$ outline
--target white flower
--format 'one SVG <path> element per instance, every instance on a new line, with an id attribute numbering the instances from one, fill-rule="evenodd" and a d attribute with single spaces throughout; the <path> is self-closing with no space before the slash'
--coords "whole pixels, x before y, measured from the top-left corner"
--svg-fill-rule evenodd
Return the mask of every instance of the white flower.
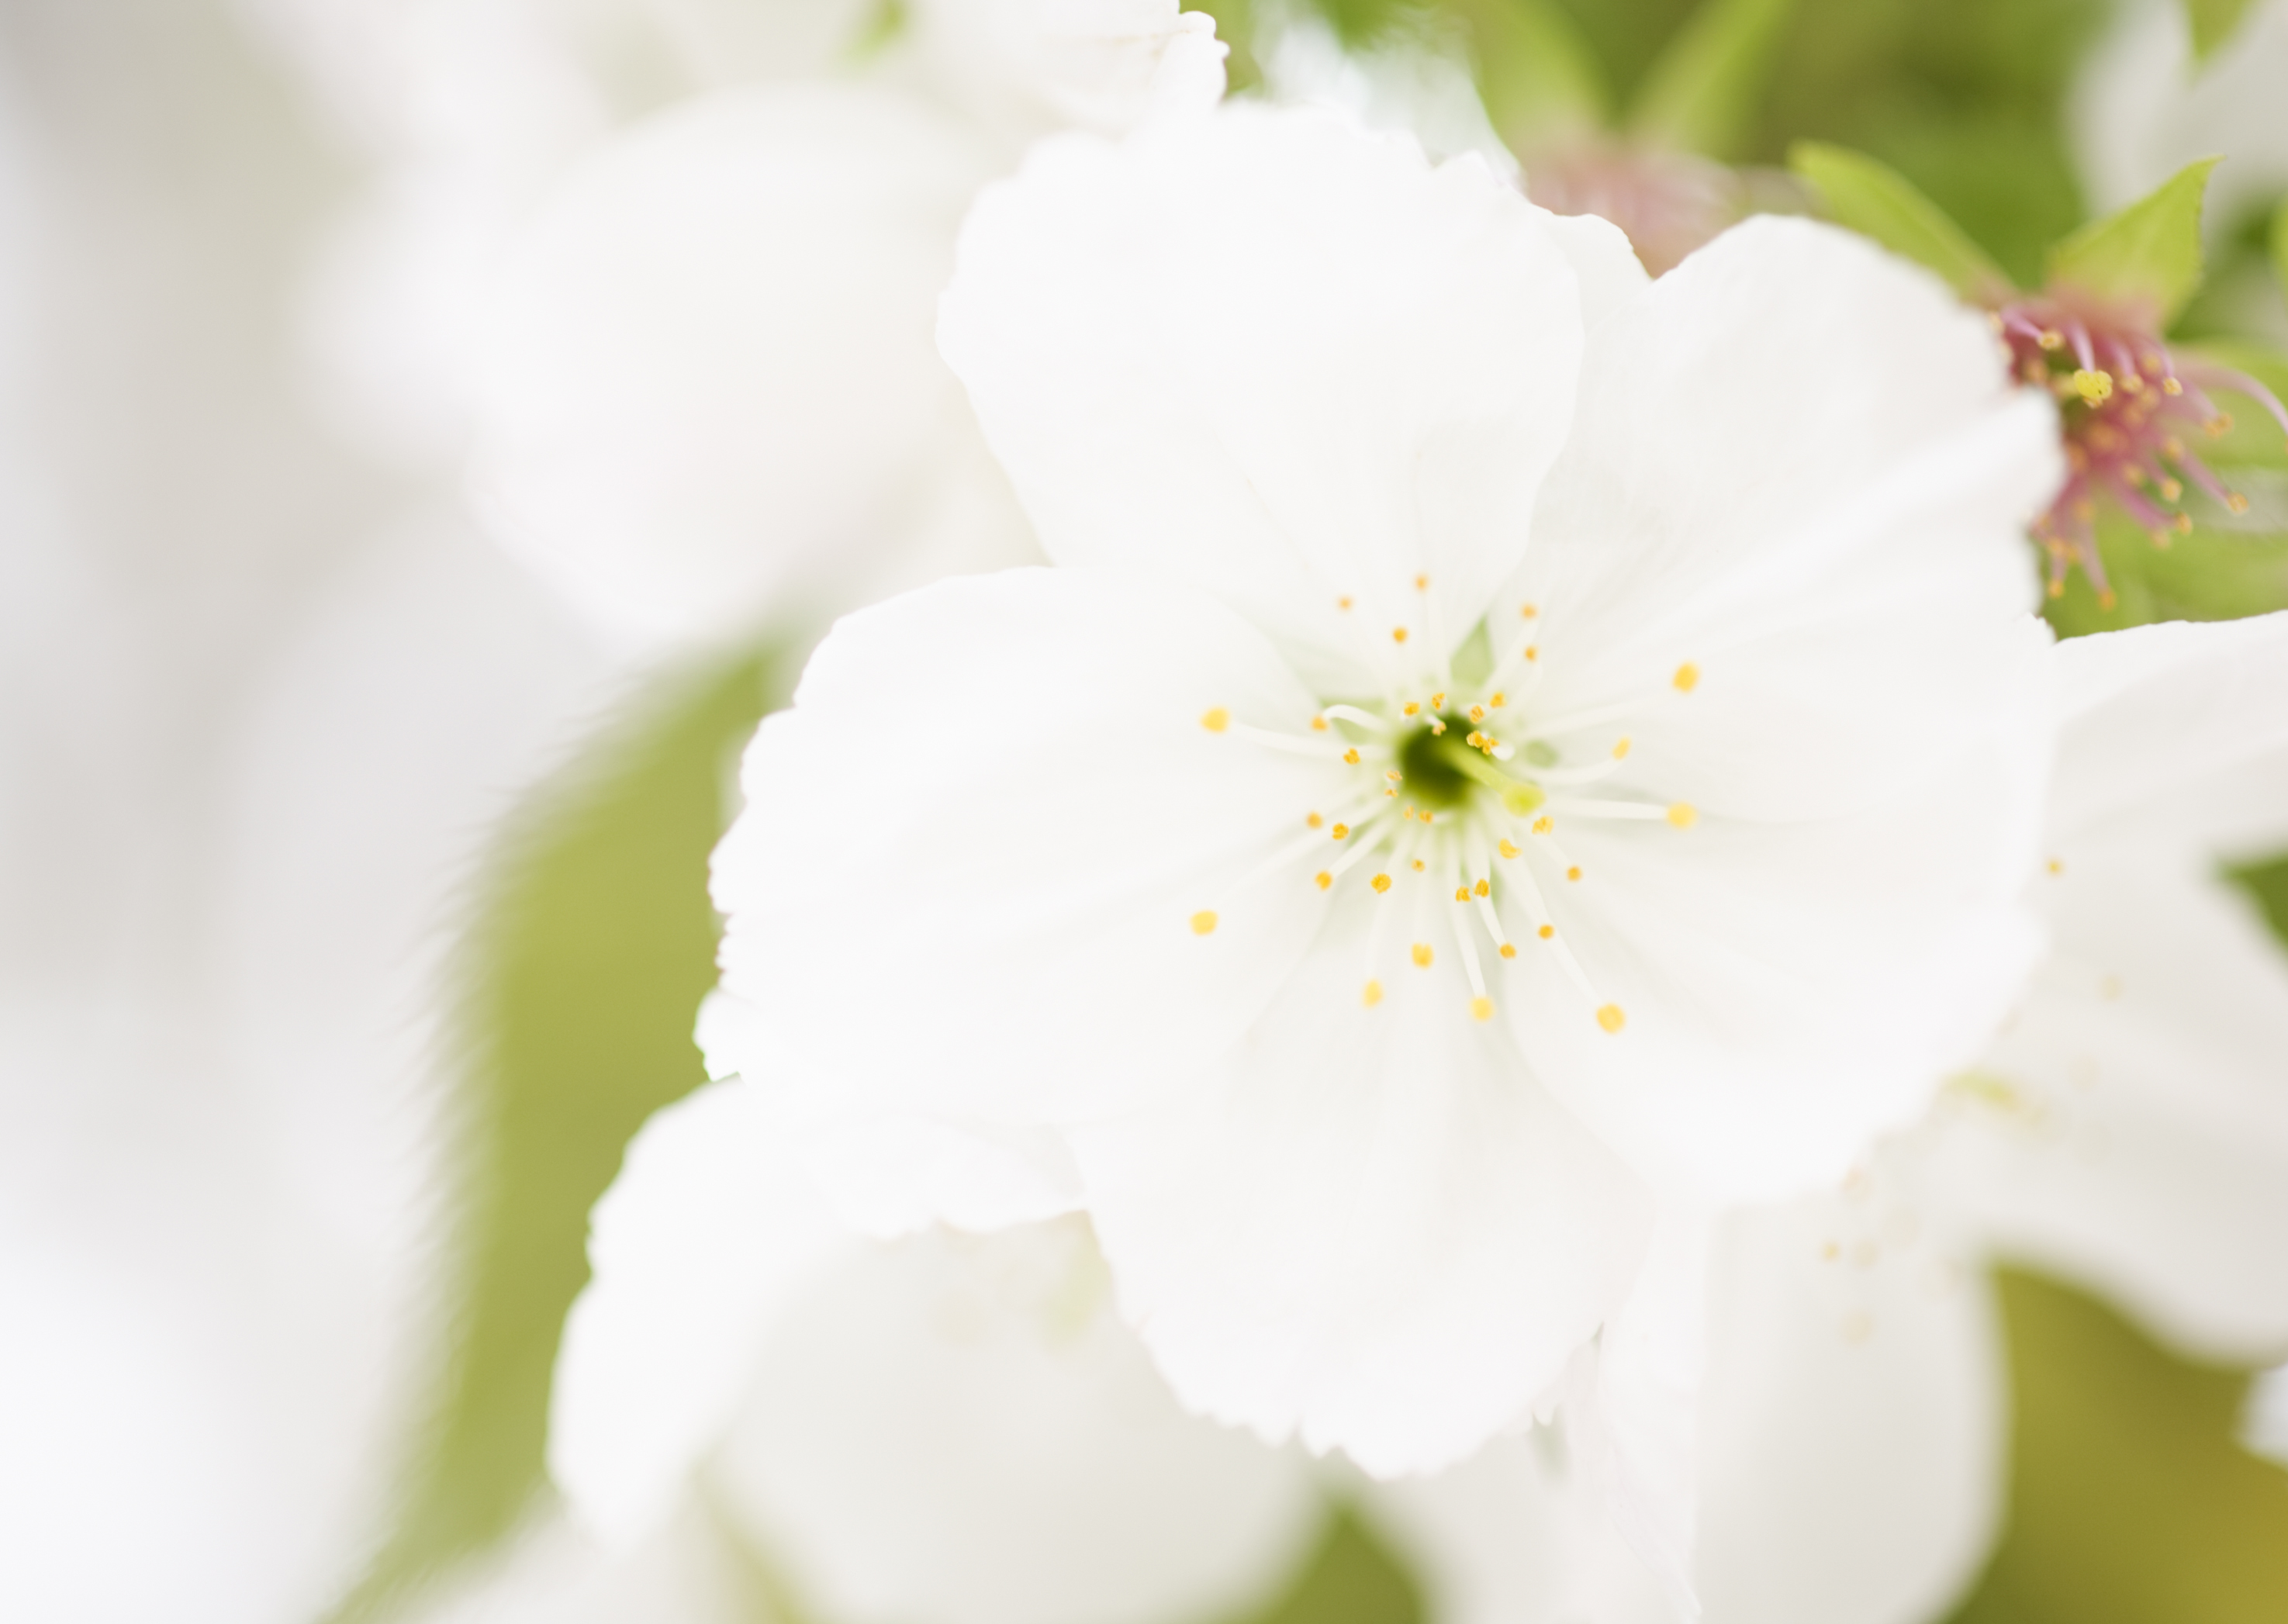
<path id="1" fill-rule="evenodd" d="M 722 1508 L 811 1616 L 847 1624 L 1140 1624 L 1240 1613 L 1286 1579 L 1315 1527 L 1320 1496 L 1307 1462 L 1181 1414 L 1111 1308 L 1108 1284 L 1084 1223 L 1069 1218 L 978 1238 L 939 1230 L 886 1244 L 862 1240 L 839 1224 L 808 1179 L 778 1089 L 747 1080 L 717 1083 L 655 1117 L 631 1146 L 626 1169 L 596 1209 L 591 1254 L 596 1275 L 567 1323 L 549 1444 L 552 1471 L 583 1521 L 624 1549 L 660 1525 L 693 1486 Z"/>
<path id="2" fill-rule="evenodd" d="M 1791 1188 L 1839 1169 L 1871 1128 L 1906 1118 L 1991 1024 L 2031 953 L 2015 895 L 2046 759 L 2032 707 L 2043 642 L 2019 529 L 2057 478 L 2049 408 L 2007 390 L 1990 334 L 1922 275 L 1839 234 L 1801 222 L 1754 222 L 1655 285 L 1603 223 L 1545 217 L 1466 157 L 1433 171 L 1413 147 L 1315 114 L 1234 111 L 1106 142 L 1052 142 L 973 212 L 941 337 L 1058 568 L 945 582 L 843 621 L 746 760 L 747 810 L 717 853 L 724 988 L 703 1034 L 718 1070 L 743 1069 L 767 1033 L 826 1073 L 842 1106 L 1061 1142 L 1036 1180 L 1092 1214 L 1130 1319 L 1187 1404 L 1392 1474 L 1453 1462 L 1521 1413 L 1630 1291 L 1659 1190 L 1700 1197 Z"/>
<path id="3" fill-rule="evenodd" d="M 2288 1224 L 2288 1098 L 2276 1062 L 2288 1047 L 2288 961 L 2246 898 L 2222 881 L 2220 868 L 2288 847 L 2288 614 L 2223 624 L 2158 626 L 2067 641 L 2053 654 L 2064 718 L 2044 860 L 2028 878 L 2054 946 L 2005 1033 L 1913 1130 L 1891 1137 L 1833 1192 L 1728 1218 L 1719 1229 L 1712 1274 L 1708 1373 L 1701 1393 L 1696 1588 L 1710 1624 L 1911 1624 L 1942 1614 L 1975 1576 L 1995 1536 L 2006 1449 L 2004 1352 L 1981 1271 L 1994 1258 L 2028 1264 L 2103 1293 L 2172 1344 L 2203 1358 L 2250 1363 L 2288 1345 L 2288 1291 L 2278 1248 Z M 1513 1610 L 1543 1592 L 1547 1575 L 1503 1574 L 1499 1549 L 1472 1533 L 1505 1507 L 1545 1527 L 1567 1525 L 1561 1493 L 1459 1474 L 1443 1495 L 1482 1497 L 1429 1541 L 1430 1584 L 1490 1583 Z M 1617 1610 L 1642 1581 L 1624 1565 L 1584 1577 Z M 2260 1444 L 2270 1411 L 2259 1390 L 2248 1424 Z"/>

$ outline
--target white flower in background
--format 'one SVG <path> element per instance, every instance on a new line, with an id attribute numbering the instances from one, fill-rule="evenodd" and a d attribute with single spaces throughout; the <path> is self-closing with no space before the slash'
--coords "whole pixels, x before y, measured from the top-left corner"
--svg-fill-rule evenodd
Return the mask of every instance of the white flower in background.
<path id="1" fill-rule="evenodd" d="M 1221 50 L 1206 16 L 1180 14 L 1176 0 L 926 0 L 881 40 L 878 12 L 857 6 L 671 7 L 647 0 L 489 0 L 489 4 L 380 7 L 416 64 L 397 95 L 412 123 L 446 127 L 397 167 L 396 192 L 425 202 L 353 242 L 342 262 L 381 295 L 347 298 L 332 326 L 415 380 L 387 386 L 454 456 L 468 448 L 473 491 L 498 535 L 601 625 L 641 645 L 745 638 L 767 620 L 797 625 L 950 572 L 1029 561 L 1037 551 L 931 335 L 958 223 L 978 186 L 1013 167 L 1027 140 L 1068 126 L 1116 132 L 1153 114 L 1211 106 L 1222 92 Z M 640 121 L 615 116 L 608 91 L 647 52 L 678 64 Z M 371 0 L 271 0 L 368 28 L 375 27 Z"/>
<path id="2" fill-rule="evenodd" d="M 555 1387 L 549 1458 L 577 1518 L 616 1549 L 637 1547 L 694 1493 L 711 1502 L 810 1617 L 831 1624 L 1146 1624 L 1243 1613 L 1286 1581 L 1317 1528 L 1321 1496 L 1307 1462 L 1181 1413 L 1112 1309 L 1109 1283 L 1084 1222 L 1070 1217 L 980 1238 L 937 1229 L 886 1243 L 860 1239 L 838 1221 L 804 1169 L 798 1129 L 774 1089 L 746 1079 L 716 1083 L 655 1116 L 631 1146 L 625 1170 L 595 1210 L 591 1250 L 595 1276 L 568 1319 Z"/>
<path id="3" fill-rule="evenodd" d="M 846 619 L 748 754 L 746 812 L 717 854 L 725 978 L 702 1034 L 717 1070 L 754 1069 L 783 1042 L 830 1081 L 826 1105 L 934 1143 L 943 1201 L 1091 1213 L 1131 1321 L 1188 1406 L 1393 1473 L 1443 1466 L 1522 1414 L 1632 1292 L 1656 1210 L 1831 1177 L 1872 1129 L 1913 1116 L 1934 1076 L 1975 1050 L 2033 950 L 2014 890 L 2032 848 L 2046 753 L 2034 704 L 2043 643 L 2018 529 L 2058 476 L 2048 407 L 2007 389 L 1990 333 L 1918 273 L 1816 225 L 1759 221 L 1652 285 L 1609 226 L 1544 216 L 1468 157 L 1432 170 L 1414 147 L 1313 113 L 1234 112 L 1047 147 L 972 213 L 941 337 L 1052 556 L 1067 567 L 947 582 Z M 1680 1221 L 1614 1364 L 1646 1391 L 1690 1368 L 1656 1331 L 1693 1319 L 1691 1224 Z M 1029 1182 L 990 1197 L 967 1186 L 1030 1154 Z M 960 1173 L 950 1143 L 983 1129 L 997 1137 Z"/>
<path id="4" fill-rule="evenodd" d="M 2279 1237 L 2288 1232 L 2288 1095 L 2277 1063 L 2288 1048 L 2288 957 L 2223 867 L 2288 852 L 2288 614 L 2221 624 L 2157 626 L 2072 640 L 2054 651 L 2063 721 L 2044 860 L 2028 878 L 2053 946 L 2002 1038 L 1946 1089 L 1926 1122 L 1886 1142 L 1832 1192 L 1724 1219 L 1713 1248 L 1708 1374 L 1702 1391 L 1696 1588 L 1710 1624 L 1909 1624 L 1942 1615 L 1976 1575 L 1996 1535 L 2006 1452 L 2005 1356 L 1982 1271 L 1995 1259 L 2027 1264 L 2105 1295 L 2171 1344 L 2200 1359 L 2257 1363 L 2288 1349 L 2288 1275 L 2280 1268 Z M 1491 1529 L 1505 1522 L 1561 1527 L 1570 1502 L 1515 1461 L 1382 1493 L 1444 1513 L 1414 1539 L 1430 1591 L 1478 1586 L 1488 1618 L 1531 1617 L 1550 1571 L 1521 1572 Z M 1630 1617 L 1641 1577 L 1610 1565 L 1576 1578 L 1604 1598 L 1596 1618 Z M 2246 1428 L 2252 1447 L 2280 1449 L 2278 1376 L 2252 1390 Z"/>
<path id="5" fill-rule="evenodd" d="M 2075 153 L 2094 215 L 2133 203 L 2197 158 L 2224 154 L 2207 192 L 2205 216 L 2211 237 L 2238 230 L 2252 208 L 2269 208 L 2288 188 L 2288 121 L 2281 118 L 2277 92 L 2288 68 L 2288 0 L 2257 0 L 2206 62 L 2195 62 L 2187 0 L 2141 0 L 2125 7 L 2083 69 L 2068 108 Z"/>

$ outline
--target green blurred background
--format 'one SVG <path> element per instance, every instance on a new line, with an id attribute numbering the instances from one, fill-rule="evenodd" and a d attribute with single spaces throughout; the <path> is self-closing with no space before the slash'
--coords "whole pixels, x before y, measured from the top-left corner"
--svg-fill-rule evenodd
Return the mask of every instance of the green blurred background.
<path id="1" fill-rule="evenodd" d="M 402 1524 L 341 1617 L 385 1618 L 436 1574 L 504 1535 L 546 1489 L 541 1462 L 550 1369 L 563 1315 L 584 1281 L 585 1216 L 643 1117 L 703 1081 L 688 1032 L 711 978 L 715 922 L 704 892 L 705 858 L 722 824 L 727 764 L 759 716 L 787 693 L 800 652 L 790 645 L 669 678 L 611 725 L 501 833 L 490 884 L 460 947 L 457 1303 L 422 1438 L 405 1466 Z M 2043 250 L 2086 215 L 2062 130 L 2062 106 L 2075 69 L 2109 16 L 2094 0 L 1459 0 L 1426 10 L 1378 0 L 1319 0 L 1318 12 L 1355 47 L 1401 31 L 1466 50 L 1504 133 L 1555 121 L 1656 132 L 1731 162 L 1779 169 L 1797 140 L 1831 141 L 1878 156 L 1919 186 L 2025 286 L 2039 282 Z M 2288 1473 L 2245 1454 L 2233 1439 L 2247 1374 L 2178 1358 L 2098 1301 L 2028 1273 L 2003 1272 L 1998 1283 L 2011 1344 L 2015 1420 L 2006 1532 L 1987 1573 L 1956 1615 L 1965 1624 L 2215 1624 L 2288 1620 Z M 2078 578 L 2051 614 L 2067 634 L 2181 616 L 2221 618 L 2288 606 L 2288 536 L 2203 531 L 2163 554 L 2125 524 L 2102 537 L 2119 602 L 2107 611 Z M 1422 1613 L 1411 1580 L 1358 1525 L 1337 1513 L 1315 1557 L 1265 1624 L 1401 1624 Z M 1254 79 L 1259 30 L 1280 15 L 1260 0 L 1210 4 L 1234 49 L 1235 87 Z M 2288 940 L 2288 862 L 2243 875 Z M 2228 35 L 2239 7 L 2204 3 L 2197 21 L 2204 41 Z M 2277 444 L 2250 439 L 2241 460 L 2278 475 Z M 2216 319 L 2197 302 L 2185 329 L 2217 337 Z M 2260 253 L 2261 233 L 2248 232 L 2236 251 Z"/>

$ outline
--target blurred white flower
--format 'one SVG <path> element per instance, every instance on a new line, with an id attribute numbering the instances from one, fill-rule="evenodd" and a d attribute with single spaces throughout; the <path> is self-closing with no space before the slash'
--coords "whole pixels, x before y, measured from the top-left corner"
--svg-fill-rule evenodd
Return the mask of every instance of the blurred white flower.
<path id="1" fill-rule="evenodd" d="M 799 1128 L 774 1088 L 743 1079 L 716 1083 L 655 1116 L 631 1146 L 625 1170 L 595 1211 L 591 1251 L 595 1278 L 573 1311 L 558 1367 L 550 1446 L 552 1470 L 580 1520 L 622 1549 L 669 1525 L 683 1496 L 711 1499 L 810 1616 L 838 1624 L 1142 1624 L 1235 1614 L 1285 1581 L 1318 1525 L 1319 1493 L 1308 1462 L 1182 1414 L 1112 1308 L 1108 1281 L 1084 1222 L 1070 1217 L 978 1237 L 937 1229 L 888 1244 L 861 1239 L 838 1221 L 804 1166 Z"/>
<path id="2" fill-rule="evenodd" d="M 1611 227 L 1543 215 L 1466 157 L 1434 171 L 1413 146 L 1314 114 L 1233 111 L 1108 143 L 1061 140 L 973 212 L 941 337 L 1059 568 L 941 584 L 845 620 L 748 755 L 748 810 L 717 853 L 725 978 L 702 1036 L 720 1072 L 785 1042 L 826 1076 L 842 1109 L 1002 1134 L 975 1175 L 1029 1155 L 1029 1213 L 1084 1205 L 1102 1238 L 1125 1311 L 1188 1405 L 1391 1474 L 1453 1462 L 1555 1389 L 1576 1350 L 1609 1325 L 1601 1412 L 1666 1547 L 1689 1516 L 1654 1484 L 1688 1425 L 1700 1204 L 1832 1177 L 1872 1129 L 1913 1117 L 1936 1075 L 1975 1052 L 2033 952 L 2015 892 L 2037 833 L 2042 633 L 2018 529 L 2058 475 L 2048 407 L 2010 392 L 1990 335 L 1927 279 L 1836 231 L 1760 221 L 1652 285 Z M 1656 1197 L 1674 1201 L 1644 1266 Z"/>
<path id="3" fill-rule="evenodd" d="M 2288 1467 L 2288 1365 L 2262 1373 L 2251 1386 L 2243 1421 L 2242 1439 L 2247 1449 Z"/>

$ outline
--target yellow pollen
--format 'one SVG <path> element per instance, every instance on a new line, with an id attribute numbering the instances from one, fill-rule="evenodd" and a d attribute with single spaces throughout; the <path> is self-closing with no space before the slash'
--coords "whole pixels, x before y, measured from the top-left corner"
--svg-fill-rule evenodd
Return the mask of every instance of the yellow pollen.
<path id="1" fill-rule="evenodd" d="M 2164 379 L 2161 385 L 2164 393 L 2168 396 L 2176 397 L 2182 394 L 2182 385 L 2179 379 L 2172 376 Z"/>
<path id="2" fill-rule="evenodd" d="M 1521 606 L 1521 617 L 1528 620 L 1536 618 L 1539 612 L 1537 606 L 1529 603 Z"/>
<path id="3" fill-rule="evenodd" d="M 1426 590 L 1430 580 L 1426 574 L 1418 574 L 1415 578 L 1414 585 L 1418 590 Z"/>
<path id="4" fill-rule="evenodd" d="M 2054 352 L 2060 348 L 2064 341 L 2062 334 L 2054 329 L 2045 329 L 2038 336 L 2038 342 L 2040 348 L 2046 352 Z"/>
<path id="5" fill-rule="evenodd" d="M 1201 717 L 1202 725 L 1212 733 L 1222 733 L 1229 725 L 1230 717 L 1227 709 L 1216 706 L 1206 711 Z"/>
<path id="6" fill-rule="evenodd" d="M 1315 883 L 1321 891 L 1326 891 L 1331 887 L 1332 880 L 1331 873 L 1321 871 L 1315 877 Z"/>
<path id="7" fill-rule="evenodd" d="M 1553 820 L 1552 817 L 1545 815 L 1535 820 L 1531 828 L 1531 832 L 1543 835 L 1550 834 L 1553 828 Z"/>
<path id="8" fill-rule="evenodd" d="M 1698 668 L 1692 662 L 1687 661 L 1678 667 L 1672 679 L 1672 686 L 1681 693 L 1690 693 L 1696 688 L 1700 677 Z"/>
<path id="9" fill-rule="evenodd" d="M 1427 811 L 1422 811 L 1418 815 L 1422 823 L 1426 826 L 1434 822 L 1434 814 Z"/>
<path id="10" fill-rule="evenodd" d="M 1430 720 L 1428 725 L 1434 737 L 1442 736 L 1446 730 L 1446 724 L 1440 718 L 1434 717 Z"/>
<path id="11" fill-rule="evenodd" d="M 1513 959 L 1516 955 L 1516 950 L 1513 943 L 1504 942 L 1499 946 L 1499 955 L 1505 959 Z"/>
<path id="12" fill-rule="evenodd" d="M 2172 527 L 2179 534 L 2189 534 L 2194 527 L 2190 515 L 2181 511 L 2177 514 L 2173 521 Z"/>
<path id="13" fill-rule="evenodd" d="M 1490 709 L 1501 709 L 1505 703 L 1505 693 L 1498 691 L 1491 695 L 1488 702 Z"/>
<path id="14" fill-rule="evenodd" d="M 1617 760 L 1625 759 L 1629 753 L 1631 747 L 1631 740 L 1625 736 L 1616 742 L 1611 752 L 1613 758 Z"/>
<path id="15" fill-rule="evenodd" d="M 2062 873 L 2064 866 L 2062 860 L 2054 858 L 2049 860 L 2046 864 L 2047 872 L 2054 875 L 2059 875 Z"/>
<path id="16" fill-rule="evenodd" d="M 1323 826 L 1323 820 L 1321 815 L 1314 812 L 1307 814 L 1307 827 L 1315 829 Z"/>
<path id="17" fill-rule="evenodd" d="M 2166 478 L 2161 483 L 2158 489 L 2165 501 L 2173 503 L 2179 500 L 2183 493 L 2183 487 L 2181 482 L 2173 478 Z"/>
<path id="18" fill-rule="evenodd" d="M 1328 731 L 1329 725 L 1323 716 L 1319 716 L 1313 718 L 1310 726 L 1315 731 Z"/>
<path id="19" fill-rule="evenodd" d="M 1417 702 L 1408 701 L 1402 705 L 1402 716 L 1412 717 L 1418 714 L 1420 708 Z"/>
<path id="20" fill-rule="evenodd" d="M 1474 705 L 1469 709 L 1468 715 L 1470 720 L 1474 724 L 1481 724 L 1485 720 L 1486 711 L 1484 706 Z"/>
<path id="21" fill-rule="evenodd" d="M 1411 960 L 1417 967 L 1426 969 L 1432 965 L 1434 955 L 1432 947 L 1429 944 L 1417 943 L 1411 947 Z"/>
<path id="22" fill-rule="evenodd" d="M 1445 706 L 1446 695 L 1442 693 L 1436 693 L 1431 696 L 1431 705 L 1434 709 L 1441 709 Z"/>
<path id="23" fill-rule="evenodd" d="M 1213 910 L 1203 910 L 1192 915 L 1190 921 L 1191 929 L 1196 935 L 1204 937 L 1212 933 L 1218 926 L 1218 915 Z"/>
<path id="24" fill-rule="evenodd" d="M 1520 849 L 1505 838 L 1498 843 L 1497 849 L 1500 856 L 1505 859 L 1513 859 L 1520 855 Z"/>
<path id="25" fill-rule="evenodd" d="M 1609 1003 L 1598 1010 L 1596 1016 L 1599 1026 L 1608 1034 L 1618 1034 L 1625 1025 L 1625 1014 L 1617 1004 Z"/>
<path id="26" fill-rule="evenodd" d="M 1405 819 L 1411 820 L 1416 816 L 1415 809 L 1410 804 L 1403 808 L 1402 815 Z"/>
<path id="27" fill-rule="evenodd" d="M 1394 629 L 1392 632 L 1394 642 L 1402 645 L 1407 641 L 1409 633 L 1406 628 L 1400 626 Z"/>
<path id="28" fill-rule="evenodd" d="M 1332 826 L 1331 832 L 1332 838 L 1338 841 L 1347 838 L 1349 832 L 1348 826 L 1339 822 Z"/>
<path id="29" fill-rule="evenodd" d="M 1466 887 L 1458 887 L 1454 899 L 1458 902 L 1466 902 L 1470 895 L 1469 888 Z"/>
<path id="30" fill-rule="evenodd" d="M 1466 737 L 1466 742 L 1473 748 L 1482 748 L 1485 741 L 1485 735 L 1481 732 L 1474 730 Z"/>
<path id="31" fill-rule="evenodd" d="M 1545 923 L 1537 928 L 1537 934 L 1540 939 L 1545 940 L 1553 938 L 1555 932 L 1553 925 Z"/>
<path id="32" fill-rule="evenodd" d="M 2225 501 L 2228 511 L 2236 515 L 2245 513 L 2249 508 L 2249 503 L 2244 495 L 2236 491 L 2228 493 Z"/>
<path id="33" fill-rule="evenodd" d="M 1577 865 L 1568 868 L 1566 877 L 1569 882 L 1578 882 L 1582 876 L 1582 870 Z"/>
<path id="34" fill-rule="evenodd" d="M 1400 772 L 1394 770 L 1386 770 L 1385 776 L 1388 781 L 1394 784 L 1403 781 L 1403 776 Z"/>
<path id="35" fill-rule="evenodd" d="M 2220 413 L 2204 424 L 2205 430 L 2213 438 L 2220 438 L 2233 427 L 2234 420 L 2228 413 Z"/>
<path id="36" fill-rule="evenodd" d="M 1388 891 L 1393 883 L 1390 875 L 1386 873 L 1378 873 L 1373 876 L 1370 883 L 1373 890 L 1378 893 L 1385 893 Z"/>
<path id="37" fill-rule="evenodd" d="M 1411 867 L 1418 872 L 1425 871 L 1426 866 L 1425 861 L 1420 859 L 1412 860 Z"/>
<path id="38" fill-rule="evenodd" d="M 1473 1018 L 1482 1022 L 1490 1019 L 1493 1012 L 1493 1004 L 1490 998 L 1480 996 L 1472 999 L 1470 1009 Z"/>
<path id="39" fill-rule="evenodd" d="M 1537 646 L 1529 646 L 1523 650 L 1526 660 L 1537 661 L 1538 656 Z"/>
<path id="40" fill-rule="evenodd" d="M 1375 1007 L 1383 998 L 1383 989 L 1378 980 L 1370 979 L 1364 983 L 1362 994 L 1362 1004 L 1368 1008 Z"/>
<path id="41" fill-rule="evenodd" d="M 1356 748 L 1353 747 L 1346 750 L 1342 759 L 1347 764 L 1358 764 L 1361 758 Z"/>
<path id="42" fill-rule="evenodd" d="M 1691 828 L 1696 821 L 1697 814 L 1696 809 L 1688 804 L 1680 802 L 1672 804 L 1667 809 L 1666 820 L 1670 825 L 1680 830 Z"/>
<path id="43" fill-rule="evenodd" d="M 2114 390 L 2114 382 L 2109 373 L 2101 369 L 2077 369 L 2073 376 L 2073 388 L 2086 404 L 2094 407 L 2110 399 Z"/>
<path id="44" fill-rule="evenodd" d="M 1484 878 L 1481 878 L 1475 882 L 1474 888 L 1474 894 L 1480 897 L 1486 897 L 1490 895 L 1490 881 Z"/>

